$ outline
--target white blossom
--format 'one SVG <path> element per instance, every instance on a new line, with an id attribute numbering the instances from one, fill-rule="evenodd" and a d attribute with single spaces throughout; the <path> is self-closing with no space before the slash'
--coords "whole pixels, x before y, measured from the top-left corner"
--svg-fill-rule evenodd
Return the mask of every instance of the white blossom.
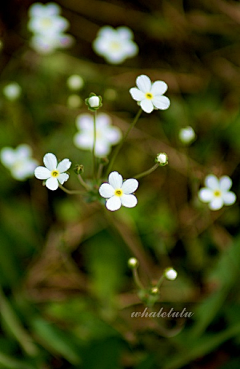
<path id="1" fill-rule="evenodd" d="M 56 190 L 59 186 L 59 182 L 61 185 L 68 180 L 69 176 L 65 171 L 66 171 L 70 168 L 71 164 L 71 162 L 67 159 L 62 160 L 58 165 L 57 159 L 55 155 L 51 153 L 48 153 L 44 156 L 43 161 L 46 167 L 40 166 L 36 168 L 34 173 L 36 178 L 46 181 L 46 187 L 51 190 Z"/>
<path id="2" fill-rule="evenodd" d="M 205 179 L 205 187 L 199 190 L 198 196 L 201 201 L 208 204 L 209 208 L 212 210 L 217 210 L 221 209 L 225 205 L 231 205 L 236 201 L 236 197 L 235 192 L 229 191 L 232 185 L 232 181 L 230 177 L 226 176 L 222 176 L 219 180 L 215 175 L 209 174 Z"/>
<path id="3" fill-rule="evenodd" d="M 38 164 L 36 160 L 32 158 L 32 150 L 29 145 L 24 144 L 20 144 L 16 149 L 10 147 L 6 147 L 1 150 L 1 161 L 4 166 L 9 169 L 13 178 L 17 180 L 24 180 L 29 177 L 33 176 L 33 172 Z"/>
<path id="4" fill-rule="evenodd" d="M 111 172 L 108 178 L 108 183 L 104 183 L 99 187 L 99 192 L 102 197 L 106 199 L 106 205 L 107 209 L 111 211 L 115 211 L 119 209 L 122 205 L 129 208 L 135 207 L 137 204 L 137 198 L 132 193 L 136 191 L 138 187 L 138 181 L 135 179 L 128 179 L 124 181 L 122 176 L 116 171 Z"/>
<path id="5" fill-rule="evenodd" d="M 159 163 L 160 166 L 164 166 L 168 164 L 168 157 L 166 153 L 159 153 L 157 156 L 155 161 L 158 163 Z"/>
<path id="6" fill-rule="evenodd" d="M 145 75 L 139 75 L 136 80 L 136 84 L 138 88 L 135 87 L 130 89 L 130 93 L 133 99 L 136 100 L 141 107 L 143 111 L 147 113 L 151 113 L 155 109 L 166 110 L 170 105 L 170 100 L 166 97 L 162 95 L 166 92 L 168 87 L 166 83 L 162 81 L 157 81 L 152 83 L 149 77 Z"/>
<path id="7" fill-rule="evenodd" d="M 184 144 L 189 144 L 193 142 L 195 140 L 196 136 L 195 132 L 191 126 L 187 126 L 187 127 L 180 129 L 179 133 L 179 137 L 180 141 Z"/>
<path id="8" fill-rule="evenodd" d="M 120 129 L 111 125 L 111 119 L 107 114 L 101 113 L 96 116 L 96 134 L 95 155 L 98 157 L 102 157 L 107 156 L 110 152 L 111 146 L 117 144 L 120 140 L 122 136 Z M 76 117 L 76 125 L 79 131 L 74 137 L 74 143 L 77 147 L 81 149 L 92 150 L 94 141 L 94 119 L 92 115 L 88 114 L 83 114 Z"/>
<path id="9" fill-rule="evenodd" d="M 30 42 L 31 47 L 36 51 L 41 54 L 49 54 L 55 51 L 56 49 L 61 48 L 67 48 L 71 46 L 73 44 L 74 40 L 72 36 L 67 34 L 56 33 L 56 34 L 49 35 L 39 34 L 34 35 L 31 39 Z"/>
<path id="10" fill-rule="evenodd" d="M 99 55 L 104 57 L 107 62 L 113 64 L 118 64 L 124 62 L 128 58 L 132 57 L 136 55 L 138 51 L 138 47 L 133 40 L 133 34 L 131 30 L 127 27 L 119 27 L 115 29 L 109 26 L 103 26 L 99 31 L 96 38 L 93 43 L 93 48 L 95 52 Z"/>

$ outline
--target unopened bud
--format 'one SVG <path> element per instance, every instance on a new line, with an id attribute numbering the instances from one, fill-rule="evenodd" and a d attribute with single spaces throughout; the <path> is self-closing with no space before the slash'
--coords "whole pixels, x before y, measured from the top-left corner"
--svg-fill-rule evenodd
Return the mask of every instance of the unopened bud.
<path id="1" fill-rule="evenodd" d="M 81 164 L 77 164 L 74 169 L 74 171 L 76 174 L 80 174 L 84 172 L 84 166 Z"/>
<path id="2" fill-rule="evenodd" d="M 134 269 L 138 267 L 139 263 L 137 259 L 133 257 L 128 260 L 128 264 L 129 268 Z"/>
<path id="3" fill-rule="evenodd" d="M 166 268 L 164 271 L 164 274 L 165 278 L 172 281 L 176 279 L 177 277 L 177 273 L 172 267 L 168 267 L 170 268 Z"/>
<path id="4" fill-rule="evenodd" d="M 151 294 L 155 295 L 159 293 L 159 291 L 158 287 L 152 287 L 150 293 L 151 291 Z"/>
<path id="5" fill-rule="evenodd" d="M 102 105 L 102 100 L 101 96 L 98 96 L 93 93 L 91 93 L 89 98 L 85 99 L 86 106 L 87 104 L 89 109 L 89 110 L 94 111 L 98 110 Z"/>
<path id="6" fill-rule="evenodd" d="M 196 136 L 196 135 L 192 127 L 190 126 L 186 126 L 188 127 L 182 128 L 179 132 L 179 138 L 182 143 L 187 145 L 188 144 L 192 143 L 195 140 Z"/>
<path id="7" fill-rule="evenodd" d="M 164 166 L 168 164 L 168 157 L 166 153 L 159 153 L 156 158 L 155 161 L 157 163 L 161 166 Z"/>

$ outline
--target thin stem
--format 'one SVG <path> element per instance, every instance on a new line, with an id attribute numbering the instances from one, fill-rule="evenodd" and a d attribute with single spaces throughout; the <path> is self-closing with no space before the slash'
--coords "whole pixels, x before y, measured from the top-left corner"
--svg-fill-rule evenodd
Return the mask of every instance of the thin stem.
<path id="1" fill-rule="evenodd" d="M 143 290 L 145 289 L 141 281 L 140 280 L 137 269 L 135 267 L 133 270 L 133 277 L 136 284 L 139 288 Z"/>
<path id="2" fill-rule="evenodd" d="M 72 195 L 77 194 L 85 194 L 81 191 L 75 190 L 69 190 L 64 187 L 60 184 L 59 183 L 59 188 L 68 194 Z"/>
<path id="3" fill-rule="evenodd" d="M 147 170 L 133 177 L 133 178 L 138 179 L 143 177 L 151 173 L 159 167 L 159 165 L 157 162 L 154 166 Z"/>
<path id="4" fill-rule="evenodd" d="M 38 354 L 38 350 L 34 343 L 33 342 L 31 337 L 24 328 L 18 318 L 4 294 L 0 286 L 0 309 L 2 316 L 12 333 L 15 337 L 25 352 L 30 356 L 35 356 Z"/>
<path id="5" fill-rule="evenodd" d="M 78 177 L 79 181 L 85 189 L 89 191 L 90 190 L 90 186 L 84 181 L 81 175 L 82 174 L 78 174 Z"/>
<path id="6" fill-rule="evenodd" d="M 160 277 L 155 287 L 159 288 L 165 279 L 165 276 L 164 275 Z"/>
<path id="7" fill-rule="evenodd" d="M 129 133 L 135 125 L 137 122 L 141 114 L 142 110 L 141 108 L 140 108 L 133 121 L 125 133 L 122 139 L 119 144 L 116 148 L 114 153 L 108 166 L 108 173 L 110 172 L 112 168 L 116 158 L 122 146 L 126 140 L 126 137 L 127 139 Z"/>
<path id="8" fill-rule="evenodd" d="M 93 166 L 93 178 L 96 179 L 96 158 L 95 154 L 96 142 L 96 116 L 97 112 L 95 110 L 94 112 L 93 123 L 94 131 L 93 129 L 94 135 L 93 146 L 92 150 Z"/>

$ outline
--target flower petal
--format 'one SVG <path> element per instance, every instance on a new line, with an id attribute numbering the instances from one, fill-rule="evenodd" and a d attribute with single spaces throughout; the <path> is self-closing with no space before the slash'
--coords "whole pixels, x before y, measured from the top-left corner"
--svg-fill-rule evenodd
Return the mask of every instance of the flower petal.
<path id="1" fill-rule="evenodd" d="M 229 191 L 227 192 L 223 192 L 222 194 L 222 198 L 223 200 L 225 205 L 231 205 L 236 201 L 236 197 L 235 193 L 231 192 L 233 191 Z"/>
<path id="2" fill-rule="evenodd" d="M 63 160 L 58 164 L 57 169 L 60 173 L 62 173 L 68 170 L 70 167 L 72 163 L 71 162 L 69 159 L 65 159 Z"/>
<path id="3" fill-rule="evenodd" d="M 222 176 L 219 181 L 220 189 L 224 191 L 226 191 L 230 189 L 232 185 L 232 181 L 230 177 L 226 176 Z"/>
<path id="4" fill-rule="evenodd" d="M 35 169 L 34 174 L 36 178 L 41 180 L 45 180 L 51 177 L 51 172 L 46 168 L 42 166 L 40 166 Z"/>
<path id="5" fill-rule="evenodd" d="M 132 97 L 135 101 L 140 101 L 144 99 L 145 98 L 145 94 L 137 88 L 131 88 L 129 91 Z"/>
<path id="6" fill-rule="evenodd" d="M 57 178 L 57 179 L 60 183 L 61 184 L 62 184 L 68 180 L 69 179 L 69 175 L 66 173 L 61 173 Z"/>
<path id="7" fill-rule="evenodd" d="M 103 183 L 99 188 L 99 192 L 102 197 L 105 198 L 109 198 L 113 196 L 114 194 L 114 189 L 111 185 L 107 183 Z"/>
<path id="8" fill-rule="evenodd" d="M 214 195 L 212 190 L 207 188 L 203 188 L 198 192 L 198 196 L 201 201 L 206 203 L 212 201 L 214 199 Z"/>
<path id="9" fill-rule="evenodd" d="M 157 81 L 152 84 L 151 93 L 154 95 L 160 95 L 164 94 L 167 90 L 168 89 L 168 85 L 163 81 Z"/>
<path id="10" fill-rule="evenodd" d="M 115 211 L 119 209 L 120 208 L 122 203 L 121 202 L 120 197 L 116 196 L 113 196 L 106 201 L 106 205 L 107 209 L 111 211 Z"/>
<path id="11" fill-rule="evenodd" d="M 10 165 L 10 166 L 14 164 L 16 161 L 16 156 L 15 152 L 12 148 L 8 147 L 6 147 L 1 150 L 1 160 L 2 162 L 6 167 Z"/>
<path id="12" fill-rule="evenodd" d="M 205 179 L 205 183 L 206 187 L 211 188 L 209 189 L 215 190 L 219 189 L 219 182 L 218 178 L 214 175 L 208 175 Z"/>
<path id="13" fill-rule="evenodd" d="M 48 153 L 44 156 L 43 161 L 47 169 L 49 169 L 51 171 L 55 169 L 56 169 L 57 165 L 57 160 L 55 155 L 51 153 Z"/>
<path id="14" fill-rule="evenodd" d="M 163 96 L 153 96 L 155 97 L 151 100 L 153 104 L 157 109 L 164 110 L 168 109 L 168 108 L 170 105 L 170 101 L 167 97 Z"/>
<path id="15" fill-rule="evenodd" d="M 137 204 L 137 199 L 134 195 L 130 194 L 124 194 L 120 197 L 122 205 L 128 208 L 131 208 L 136 206 Z"/>
<path id="16" fill-rule="evenodd" d="M 223 204 L 223 200 L 222 197 L 214 197 L 214 198 L 209 204 L 209 208 L 212 210 L 217 210 L 221 209 L 224 203 Z"/>
<path id="17" fill-rule="evenodd" d="M 124 194 L 130 194 L 137 190 L 139 184 L 137 180 L 135 179 L 127 179 L 127 180 L 123 182 L 122 189 Z"/>
<path id="18" fill-rule="evenodd" d="M 136 82 L 137 87 L 143 92 L 146 93 L 146 92 L 150 92 L 152 84 L 150 78 L 148 76 L 144 75 L 139 75 L 141 76 L 137 77 Z"/>
<path id="19" fill-rule="evenodd" d="M 122 187 L 123 179 L 121 175 L 116 171 L 112 172 L 111 172 L 108 178 L 109 183 L 114 189 L 118 189 Z"/>
<path id="20" fill-rule="evenodd" d="M 152 112 L 154 108 L 151 100 L 147 99 L 145 99 L 141 101 L 140 105 L 143 111 L 147 112 L 145 113 L 150 113 Z"/>
<path id="21" fill-rule="evenodd" d="M 56 178 L 50 177 L 52 178 L 47 179 L 46 183 L 46 187 L 51 190 L 54 191 L 52 190 L 57 190 L 58 186 L 58 180 Z"/>

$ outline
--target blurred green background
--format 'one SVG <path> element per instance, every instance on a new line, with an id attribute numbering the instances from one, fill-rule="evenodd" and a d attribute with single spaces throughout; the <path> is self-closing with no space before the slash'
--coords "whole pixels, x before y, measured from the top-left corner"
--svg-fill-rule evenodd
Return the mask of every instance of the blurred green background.
<path id="1" fill-rule="evenodd" d="M 121 208 L 117 213 L 108 213 L 95 202 L 87 203 L 79 196 L 70 196 L 60 191 L 49 192 L 35 177 L 23 182 L 15 181 L 5 167 L 1 165 L 0 188 L 1 203 L 0 240 L 0 307 L 1 315 L 0 338 L 0 368 L 29 369 L 72 368 L 97 369 L 239 369 L 240 319 L 240 243 L 238 202 L 213 213 L 197 199 L 197 194 L 207 174 L 228 175 L 233 179 L 233 190 L 239 198 L 240 120 L 239 108 L 240 92 L 240 5 L 238 1 L 208 0 L 187 1 L 175 0 L 122 1 L 80 0 L 57 1 L 70 24 L 69 32 L 76 40 L 71 48 L 48 55 L 40 56 L 28 46 L 31 33 L 27 29 L 29 1 L 12 0 L 1 4 L 1 20 L 0 89 L 13 80 L 22 87 L 21 97 L 13 102 L 7 100 L 1 91 L 0 106 L 0 148 L 26 143 L 32 147 L 34 157 L 41 163 L 45 152 L 52 152 L 60 159 L 68 158 L 75 164 L 84 164 L 86 180 L 91 174 L 91 153 L 77 149 L 73 144 L 76 115 L 87 112 L 86 104 L 71 109 L 67 103 L 71 92 L 65 83 L 70 75 L 79 74 L 85 82 L 79 94 L 83 102 L 92 91 L 104 97 L 102 111 L 110 115 L 115 125 L 125 132 L 139 108 L 128 93 L 139 74 L 146 74 L 153 80 L 163 80 L 170 86 L 166 94 L 171 100 L 170 109 L 142 115 L 117 159 L 114 168 L 127 178 L 151 167 L 158 152 L 167 152 L 170 164 L 139 180 L 138 205 L 133 209 Z M 132 256 L 138 257 L 140 277 L 145 286 L 154 285 L 168 265 L 179 271 L 176 281 L 164 281 L 154 311 L 161 309 L 181 311 L 184 307 L 195 314 L 190 318 L 131 318 L 132 311 L 143 311 L 145 307 L 139 298 L 127 261 Z M 92 43 L 99 29 L 104 25 L 129 27 L 139 48 L 139 54 L 120 65 L 110 65 L 92 51 Z M 190 146 L 185 148 L 178 138 L 179 129 L 189 125 L 194 128 L 198 139 Z M 80 186 L 72 168 L 66 187 L 72 189 Z"/>

